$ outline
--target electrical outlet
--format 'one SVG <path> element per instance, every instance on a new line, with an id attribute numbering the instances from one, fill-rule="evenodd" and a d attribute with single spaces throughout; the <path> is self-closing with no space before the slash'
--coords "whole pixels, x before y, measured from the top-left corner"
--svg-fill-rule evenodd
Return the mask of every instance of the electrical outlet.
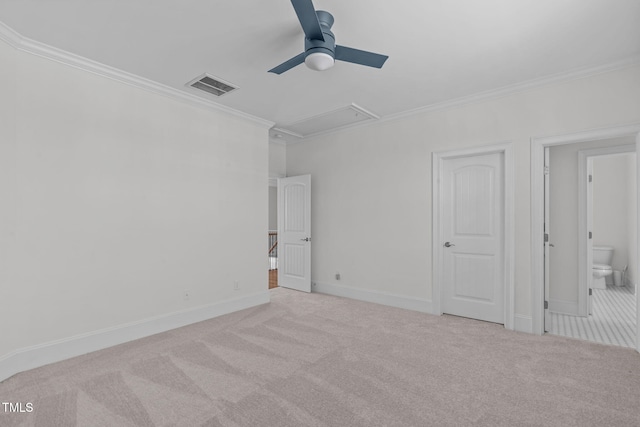
<path id="1" fill-rule="evenodd" d="M 184 291 L 183 296 L 183 300 L 189 300 L 190 296 L 189 291 Z"/>
<path id="2" fill-rule="evenodd" d="M 340 273 L 336 273 L 335 275 L 335 279 L 337 280 L 341 280 L 341 276 Z"/>
<path id="3" fill-rule="evenodd" d="M 234 290 L 239 290 L 240 288 L 239 283 L 238 281 L 234 281 Z"/>

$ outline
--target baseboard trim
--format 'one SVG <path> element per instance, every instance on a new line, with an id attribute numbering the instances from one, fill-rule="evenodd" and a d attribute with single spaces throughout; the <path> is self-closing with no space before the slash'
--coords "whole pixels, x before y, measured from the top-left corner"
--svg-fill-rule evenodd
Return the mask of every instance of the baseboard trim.
<path id="1" fill-rule="evenodd" d="M 514 330 L 520 332 L 529 333 L 533 333 L 533 320 L 531 316 L 525 316 L 516 314 L 514 317 Z"/>
<path id="2" fill-rule="evenodd" d="M 270 302 L 270 295 L 268 291 L 262 292 L 189 309 L 100 330 L 34 346 L 15 350 L 0 359 L 0 382 L 18 373 L 127 342 L 213 318 Z"/>
<path id="3" fill-rule="evenodd" d="M 314 282 L 312 288 L 312 292 L 320 293 L 380 304 L 400 308 L 432 314 L 438 315 L 441 313 L 434 313 L 432 301 L 377 291 L 365 290 L 342 285 Z M 533 333 L 533 320 L 531 316 L 517 315 L 514 316 L 514 330 L 520 332 L 529 333 Z"/>
<path id="4" fill-rule="evenodd" d="M 432 314 L 433 312 L 432 302 L 428 300 L 383 292 L 361 289 L 348 286 L 315 282 L 312 287 L 312 292 L 320 293 L 384 305 Z"/>
<path id="5" fill-rule="evenodd" d="M 578 316 L 578 302 L 574 301 L 558 300 L 553 300 L 549 299 L 549 311 L 556 313 L 569 315 L 574 316 Z"/>

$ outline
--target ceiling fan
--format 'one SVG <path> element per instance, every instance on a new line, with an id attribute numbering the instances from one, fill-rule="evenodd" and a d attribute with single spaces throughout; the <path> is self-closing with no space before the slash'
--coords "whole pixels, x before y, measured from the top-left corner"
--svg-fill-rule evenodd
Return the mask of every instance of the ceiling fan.
<path id="1" fill-rule="evenodd" d="M 378 68 L 382 67 L 388 56 L 342 46 L 335 44 L 335 36 L 330 30 L 334 22 L 333 16 L 328 12 L 320 10 L 316 11 L 311 0 L 291 0 L 305 35 L 305 52 L 298 55 L 273 68 L 269 72 L 280 74 L 304 62 L 311 69 L 321 71 L 331 68 L 337 60 Z"/>

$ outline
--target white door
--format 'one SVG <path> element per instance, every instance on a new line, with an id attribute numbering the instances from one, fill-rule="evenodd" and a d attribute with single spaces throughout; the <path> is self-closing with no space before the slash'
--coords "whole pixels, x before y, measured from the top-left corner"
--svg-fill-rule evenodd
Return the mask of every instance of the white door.
<path id="1" fill-rule="evenodd" d="M 311 175 L 304 175 L 278 179 L 278 209 L 277 213 L 278 221 L 278 286 L 307 292 L 311 292 L 311 276 L 310 272 L 311 256 L 310 212 L 311 196 Z"/>
<path id="2" fill-rule="evenodd" d="M 593 265 L 593 242 L 592 238 L 593 222 L 593 157 L 589 157 L 587 161 L 587 195 L 586 193 L 587 210 L 586 214 L 587 220 L 587 226 L 588 232 L 586 254 L 587 252 L 587 265 L 586 282 L 587 314 L 592 315 L 592 303 L 593 275 L 592 267 Z M 585 179 L 585 177 L 580 177 L 580 179 Z"/>
<path id="3" fill-rule="evenodd" d="M 442 226 L 442 260 L 443 264 L 442 285 L 442 312 L 503 324 L 505 320 L 504 309 L 505 276 L 504 271 L 504 153 L 483 154 L 444 160 L 441 186 Z"/>
<path id="4" fill-rule="evenodd" d="M 550 289 L 550 266 L 551 256 L 550 249 L 554 246 L 550 242 L 550 185 L 550 151 L 549 147 L 545 147 L 544 150 L 544 241 L 544 314 L 544 331 L 549 332 L 551 325 L 551 317 L 549 309 Z"/>

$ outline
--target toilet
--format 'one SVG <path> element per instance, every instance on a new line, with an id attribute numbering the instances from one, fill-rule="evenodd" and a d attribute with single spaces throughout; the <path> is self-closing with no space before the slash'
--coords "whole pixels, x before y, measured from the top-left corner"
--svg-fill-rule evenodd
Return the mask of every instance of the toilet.
<path id="1" fill-rule="evenodd" d="M 593 246 L 593 250 L 592 271 L 593 275 L 592 288 L 599 289 L 606 289 L 606 284 L 612 284 L 612 273 L 613 275 L 612 263 L 614 248 L 610 246 Z"/>

